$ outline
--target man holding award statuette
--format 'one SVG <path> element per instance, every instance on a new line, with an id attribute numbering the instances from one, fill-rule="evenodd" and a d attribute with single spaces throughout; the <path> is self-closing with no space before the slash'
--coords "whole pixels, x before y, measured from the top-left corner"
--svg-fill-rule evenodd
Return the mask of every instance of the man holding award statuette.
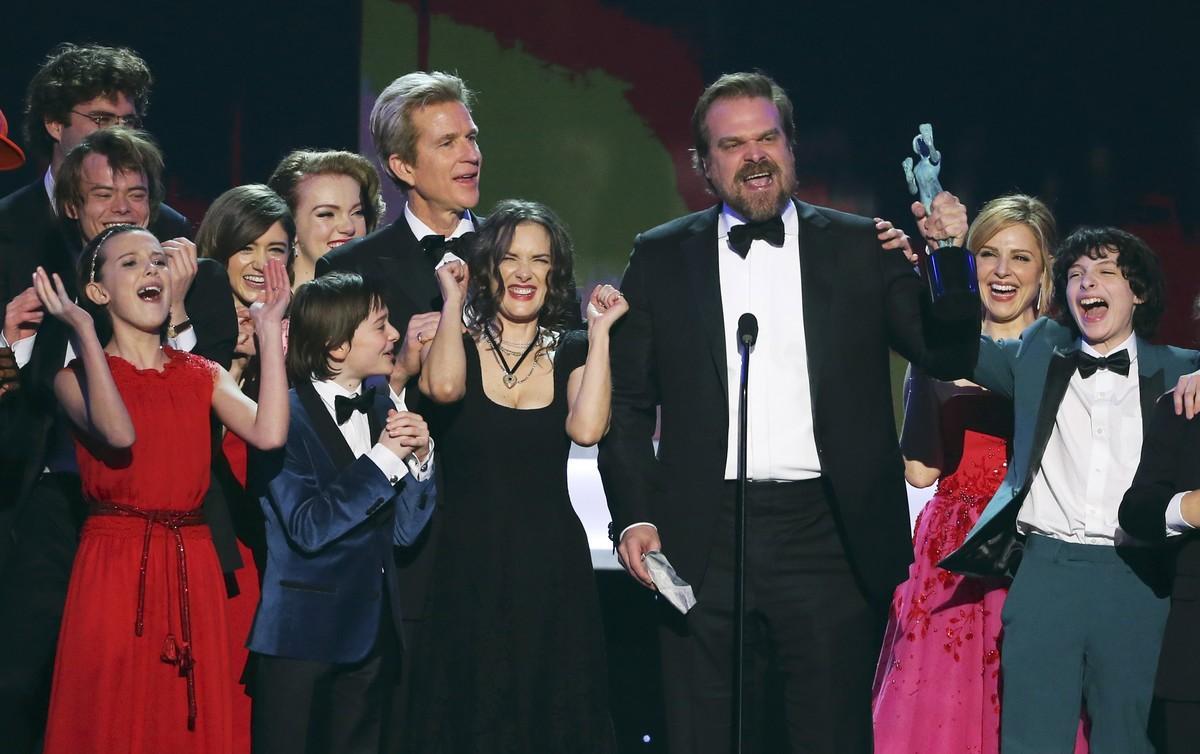
<path id="1" fill-rule="evenodd" d="M 637 581 L 653 588 L 643 556 L 660 550 L 695 591 L 696 603 L 684 616 L 664 608 L 661 640 L 670 752 L 793 751 L 850 753 L 871 751 L 870 687 L 889 601 L 912 559 L 908 512 L 891 399 L 889 347 L 938 377 L 951 380 L 970 373 L 980 340 L 978 292 L 947 288 L 939 305 L 902 255 L 879 252 L 905 243 L 887 223 L 796 201 L 792 103 L 778 84 L 759 72 L 722 75 L 701 95 L 693 116 L 694 163 L 720 202 L 638 235 L 621 286 L 631 310 L 612 333 L 613 403 L 611 429 L 598 458 L 621 562 Z M 752 313 L 759 323 L 747 391 L 745 527 L 744 737 L 733 742 L 734 583 L 737 573 L 733 526 L 738 473 L 739 318 Z M 956 199 L 940 194 L 924 227 L 934 237 L 955 238 L 966 230 L 965 213 L 940 211 Z M 762 714 L 781 708 L 788 744 L 768 741 Z M 652 443 L 658 411 L 662 425 L 657 455 Z M 966 252 L 942 247 L 936 254 L 948 259 Z M 763 686 L 768 674 L 781 683 Z"/>

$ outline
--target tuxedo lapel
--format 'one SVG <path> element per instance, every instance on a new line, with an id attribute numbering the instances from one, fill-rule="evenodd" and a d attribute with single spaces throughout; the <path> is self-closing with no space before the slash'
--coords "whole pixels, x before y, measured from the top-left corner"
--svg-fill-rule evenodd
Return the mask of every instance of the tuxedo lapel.
<path id="1" fill-rule="evenodd" d="M 688 272 L 691 291 L 702 341 L 710 351 L 724 395 L 728 399 L 729 392 L 723 307 L 718 256 L 720 252 L 717 235 L 717 225 L 720 209 L 720 204 L 700 217 L 691 236 L 680 245 L 683 255 L 682 265 Z"/>
<path id="2" fill-rule="evenodd" d="M 395 285 L 402 294 L 413 302 L 415 310 L 420 312 L 440 310 L 442 303 L 433 270 L 433 266 L 426 258 L 405 217 L 401 216 L 390 226 L 391 238 L 387 239 L 386 252 L 378 258 L 387 285 Z"/>
<path id="3" fill-rule="evenodd" d="M 310 381 L 302 380 L 296 384 L 297 395 L 308 416 L 313 428 L 336 468 L 342 470 L 354 462 L 355 458 L 343 435 Z"/>
<path id="4" fill-rule="evenodd" d="M 817 407 L 821 373 L 831 336 L 831 327 L 835 324 L 830 317 L 832 302 L 830 292 L 834 290 L 838 258 L 833 239 L 827 229 L 830 221 L 809 205 L 793 200 L 799 215 L 798 229 L 799 233 L 798 244 L 800 257 L 803 324 L 812 404 Z"/>
<path id="5" fill-rule="evenodd" d="M 1058 411 L 1077 366 L 1078 352 L 1077 348 L 1056 350 L 1047 369 L 1047 374 L 1035 426 L 1026 480 L 1023 487 L 1027 489 L 1040 465 L 1041 459 L 1053 429 Z"/>
<path id="6" fill-rule="evenodd" d="M 1148 431 L 1151 419 L 1154 413 L 1154 407 L 1158 399 L 1165 391 L 1165 378 L 1163 369 L 1157 357 L 1157 349 L 1139 338 L 1137 340 L 1140 403 L 1143 428 L 1143 438 Z"/>

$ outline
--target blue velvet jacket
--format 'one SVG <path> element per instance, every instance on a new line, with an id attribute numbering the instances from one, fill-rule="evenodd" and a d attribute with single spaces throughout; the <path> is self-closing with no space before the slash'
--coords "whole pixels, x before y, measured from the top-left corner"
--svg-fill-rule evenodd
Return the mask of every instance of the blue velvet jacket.
<path id="1" fill-rule="evenodd" d="M 272 453 L 255 453 L 250 457 L 249 483 L 258 496 L 265 518 L 267 560 L 263 575 L 262 595 L 248 642 L 251 651 L 274 656 L 334 663 L 354 663 L 364 658 L 374 646 L 382 620 L 393 620 L 397 635 L 402 637 L 393 547 L 413 543 L 433 513 L 436 495 L 433 477 L 419 483 L 410 474 L 394 487 L 369 457 L 355 457 L 310 382 L 290 391 L 290 426 L 285 447 Z M 369 418 L 373 437 L 379 434 L 392 404 L 386 394 L 378 396 Z M 385 590 L 390 615 L 383 615 Z"/>

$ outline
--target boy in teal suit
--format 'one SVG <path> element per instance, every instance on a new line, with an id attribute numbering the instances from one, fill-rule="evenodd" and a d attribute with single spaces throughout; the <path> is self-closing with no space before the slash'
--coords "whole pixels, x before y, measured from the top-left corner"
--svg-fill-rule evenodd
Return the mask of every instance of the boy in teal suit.
<path id="1" fill-rule="evenodd" d="M 1041 317 L 1014 342 L 983 339 L 973 381 L 1014 401 L 1013 450 L 1005 480 L 962 545 L 941 563 L 946 569 L 974 575 L 1016 574 L 1003 614 L 1001 747 L 1005 754 L 1072 751 L 1082 698 L 1091 721 L 1090 743 L 1093 752 L 1152 753 L 1147 730 L 1157 656 L 1168 605 L 1160 555 L 1131 538 L 1118 524 L 1118 508 L 1138 466 L 1145 423 L 1158 396 L 1200 365 L 1200 353 L 1148 343 L 1164 308 L 1164 285 L 1155 255 L 1139 238 L 1115 228 L 1083 228 L 1064 239 L 1054 262 L 1055 299 L 1060 312 L 1056 320 Z"/>

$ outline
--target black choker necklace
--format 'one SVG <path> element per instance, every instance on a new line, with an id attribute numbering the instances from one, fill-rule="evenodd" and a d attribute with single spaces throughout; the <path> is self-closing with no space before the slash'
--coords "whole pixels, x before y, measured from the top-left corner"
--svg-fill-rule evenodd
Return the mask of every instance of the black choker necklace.
<path id="1" fill-rule="evenodd" d="M 512 389 L 518 382 L 515 373 L 540 340 L 540 331 L 532 340 L 513 366 L 509 367 L 500 347 L 491 333 L 490 327 L 484 327 L 483 332 L 501 365 L 503 372 L 502 381 L 507 389 Z"/>

